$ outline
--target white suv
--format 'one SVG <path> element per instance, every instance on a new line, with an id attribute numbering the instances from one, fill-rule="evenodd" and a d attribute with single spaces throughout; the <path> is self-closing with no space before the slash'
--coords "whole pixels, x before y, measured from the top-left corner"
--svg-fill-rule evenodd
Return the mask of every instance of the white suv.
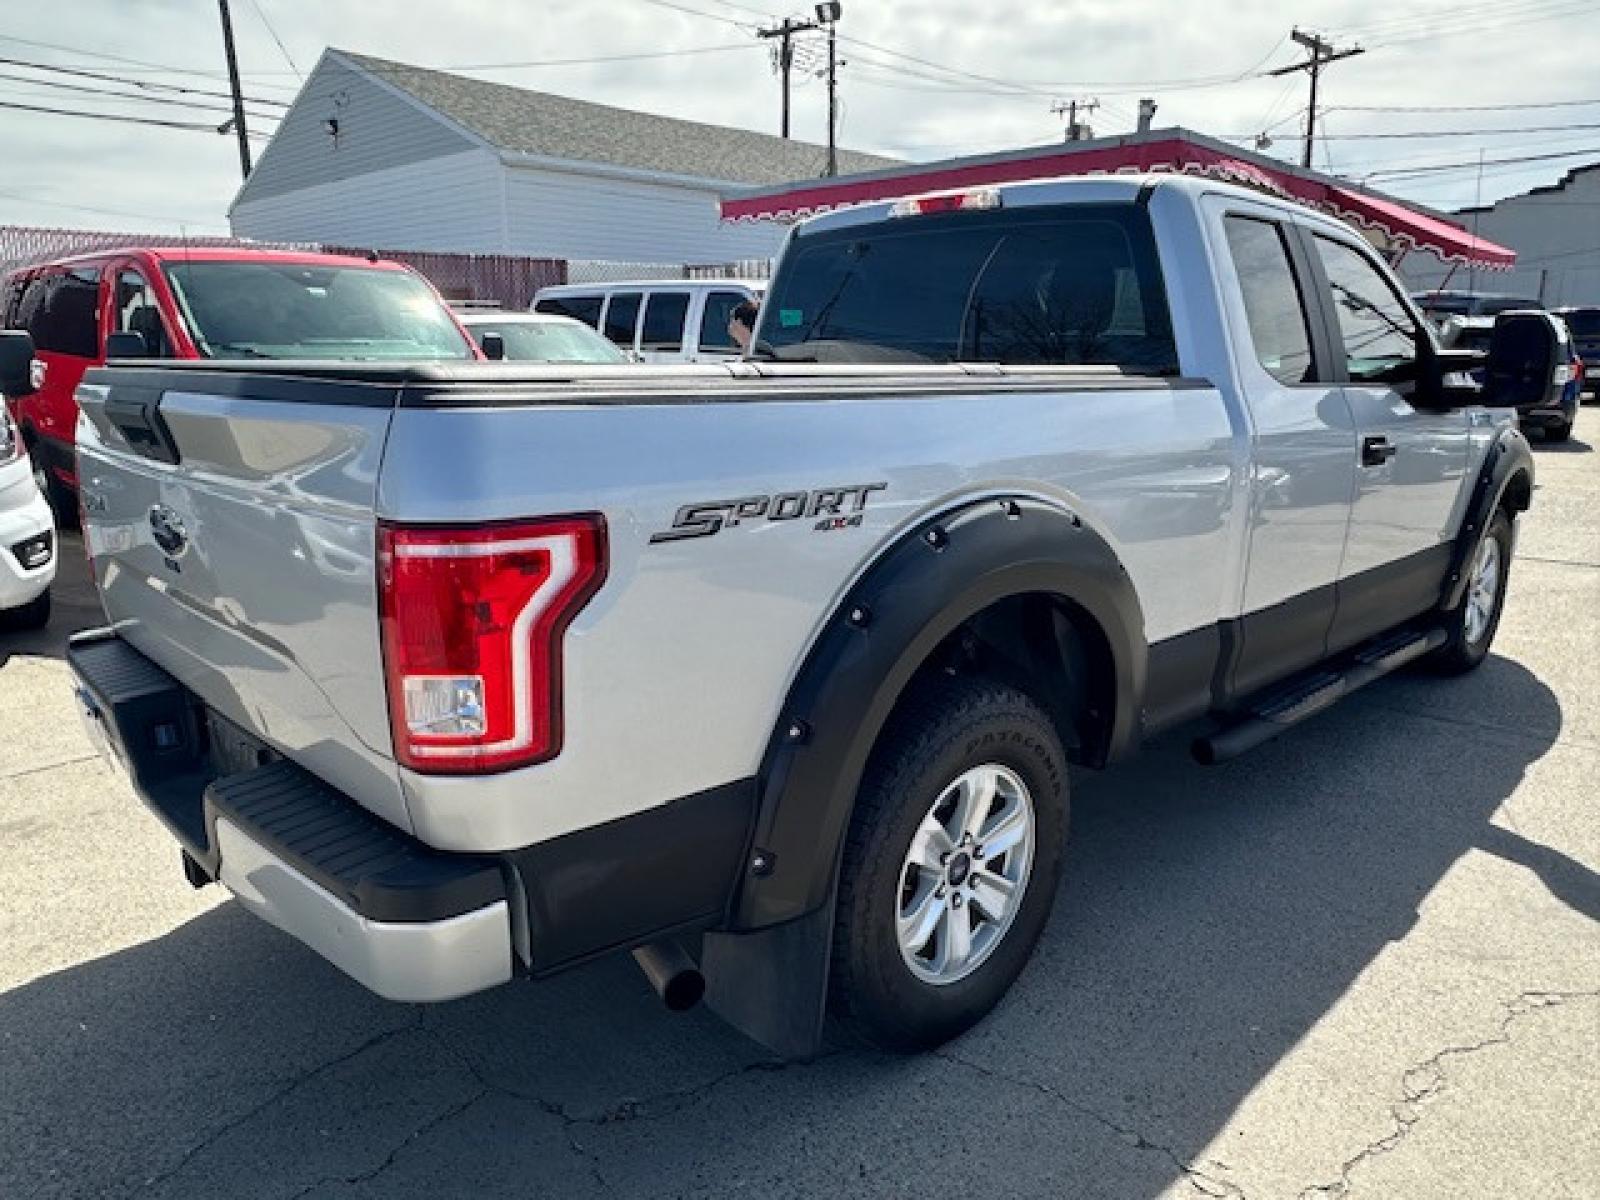
<path id="1" fill-rule="evenodd" d="M 41 628 L 48 622 L 50 611 L 50 586 L 56 573 L 57 553 L 52 511 L 38 488 L 22 438 L 4 406 L 0 404 L 0 628 Z M 8 399 L 32 392 L 32 341 L 26 333 L 0 331 L 0 388 Z"/>

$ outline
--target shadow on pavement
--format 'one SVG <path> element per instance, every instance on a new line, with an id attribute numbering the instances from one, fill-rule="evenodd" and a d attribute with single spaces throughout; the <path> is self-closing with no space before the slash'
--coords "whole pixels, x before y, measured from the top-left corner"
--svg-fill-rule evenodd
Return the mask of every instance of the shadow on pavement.
<path id="1" fill-rule="evenodd" d="M 1528 865 L 1568 904 L 1597 916 L 1596 877 L 1578 864 L 1489 823 L 1562 726 L 1555 695 L 1516 662 L 1494 657 L 1475 677 L 1425 686 L 1472 691 L 1515 705 L 1520 733 L 1502 734 L 1393 709 L 1427 693 L 1408 684 L 1376 684 L 1380 704 L 1357 698 L 1235 764 L 1208 770 L 1189 763 L 1181 737 L 1162 741 L 1131 766 L 1078 782 L 1068 876 L 1036 959 L 996 1015 L 939 1054 L 899 1060 L 851 1050 L 784 1070 L 703 1012 L 676 1018 L 662 1011 L 630 963 L 611 960 L 538 985 L 519 985 L 426 1011 L 379 1002 L 294 943 L 226 904 L 149 943 L 33 981 L 0 1001 L 0 1195 L 450 1196 L 455 1195 L 961 1194 L 1002 1184 L 1004 1195 L 1153 1197 L 1179 1180 L 1246 1096 L 1330 1009 L 1381 951 L 1413 927 L 1426 894 L 1474 846 Z"/>
<path id="2" fill-rule="evenodd" d="M 1593 447 L 1588 443 L 1575 437 L 1569 437 L 1566 441 L 1556 442 L 1541 434 L 1538 438 L 1530 439 L 1530 446 L 1537 452 L 1557 454 L 1584 454 L 1593 452 Z"/>
<path id="3" fill-rule="evenodd" d="M 22 632 L 0 628 L 0 666 L 4 666 L 13 654 L 64 658 L 68 636 L 79 630 L 105 624 L 103 611 L 91 577 L 80 534 L 74 531 L 60 532 L 58 574 L 52 586 L 52 613 L 48 625 L 42 630 Z"/>

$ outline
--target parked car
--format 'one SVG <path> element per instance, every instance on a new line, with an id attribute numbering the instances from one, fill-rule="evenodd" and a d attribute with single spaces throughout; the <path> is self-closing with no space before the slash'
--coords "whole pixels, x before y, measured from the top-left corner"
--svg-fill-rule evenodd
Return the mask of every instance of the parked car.
<path id="1" fill-rule="evenodd" d="M 600 331 L 615 344 L 641 361 L 659 363 L 717 361 L 739 356 L 741 352 L 728 329 L 730 314 L 743 302 L 761 299 L 764 283 L 719 278 L 715 280 L 643 280 L 602 284 L 550 286 L 537 291 L 533 306 L 535 312 L 568 316 Z"/>
<path id="2" fill-rule="evenodd" d="M 591 328 L 574 319 L 542 313 L 518 313 L 473 308 L 458 311 L 458 318 L 488 359 L 495 360 L 576 364 L 625 364 L 631 361 L 625 353 Z"/>
<path id="3" fill-rule="evenodd" d="M 48 622 L 51 605 L 49 590 L 57 569 L 57 552 L 52 512 L 38 488 L 23 439 L 4 406 L 0 404 L 0 629 L 39 628 Z M 33 345 L 26 333 L 0 331 L 0 390 L 7 396 L 24 397 L 32 392 Z"/>
<path id="4" fill-rule="evenodd" d="M 1437 323 L 1450 316 L 1476 317 L 1481 316 L 1493 316 L 1506 311 L 1543 309 L 1544 305 L 1540 300 L 1506 294 L 1440 290 L 1414 293 L 1412 298 L 1425 315 Z"/>
<path id="5" fill-rule="evenodd" d="M 1585 364 L 1583 388 L 1600 398 L 1600 306 L 1572 306 L 1554 310 L 1566 323 L 1572 335 L 1576 350 Z"/>
<path id="6" fill-rule="evenodd" d="M 1517 409 L 1522 428 L 1540 430 L 1548 442 L 1564 442 L 1570 438 L 1580 401 L 1584 364 L 1576 351 L 1568 327 L 1560 317 L 1542 310 L 1532 310 L 1516 314 L 1527 320 L 1547 322 L 1561 349 L 1542 394 L 1530 397 Z M 1487 355 L 1498 323 L 1509 314 L 1503 313 L 1498 317 L 1446 317 L 1440 327 L 1441 345 Z M 1472 374 L 1481 383 L 1485 377 L 1480 369 Z"/>
<path id="7" fill-rule="evenodd" d="M 0 325 L 31 332 L 42 372 L 37 393 L 13 405 L 14 415 L 55 510 L 63 520 L 76 519 L 74 441 L 77 416 L 73 395 L 86 370 L 113 357 L 377 360 L 462 359 L 476 356 L 476 348 L 425 280 L 399 263 L 353 257 L 235 248 L 178 247 L 104 251 L 21 268 L 7 275 L 0 293 Z"/>
<path id="8" fill-rule="evenodd" d="M 902 1049 L 941 1043 L 981 1019 L 1023 969 L 1060 888 L 1072 762 L 1093 769 L 1125 758 L 1153 734 L 1211 714 L 1194 752 L 1205 763 L 1234 757 L 1406 663 L 1465 673 L 1488 656 L 1506 596 L 1516 519 L 1533 498 L 1533 459 L 1509 409 L 1545 385 L 1559 349 L 1547 319 L 1505 318 L 1488 353 L 1486 395 L 1462 375 L 1475 357 L 1443 349 L 1359 231 L 1313 209 L 1214 181 L 1154 174 L 1063 179 L 861 206 L 801 223 L 786 242 L 751 358 L 734 367 L 536 370 L 507 365 L 330 364 L 281 380 L 267 364 L 118 365 L 91 373 L 81 391 L 87 534 L 109 623 L 68 648 L 86 720 L 180 843 L 191 882 L 215 881 L 377 993 L 406 1002 L 440 1001 L 631 948 L 670 1007 L 697 999 L 785 1055 L 815 1052 L 826 1004 L 869 1039 Z M 125 427 L 121 394 L 143 395 L 151 423 L 173 408 L 178 468 Z M 310 541 L 339 543 L 337 572 L 303 551 Z M 267 477 L 243 448 L 274 449 Z"/>

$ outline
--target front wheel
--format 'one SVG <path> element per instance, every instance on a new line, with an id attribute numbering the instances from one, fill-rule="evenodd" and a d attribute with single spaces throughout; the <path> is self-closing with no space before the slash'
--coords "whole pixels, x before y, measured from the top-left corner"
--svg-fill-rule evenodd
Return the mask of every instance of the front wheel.
<path id="1" fill-rule="evenodd" d="M 1064 752 L 1050 719 L 1032 699 L 1016 689 L 981 680 L 951 677 L 938 681 L 908 701 L 881 736 L 863 781 L 842 862 L 830 991 L 833 1010 L 854 1032 L 878 1046 L 910 1050 L 938 1045 L 971 1027 L 993 1007 L 1021 972 L 1046 922 L 1059 881 L 1068 815 L 1068 779 Z"/>
<path id="2" fill-rule="evenodd" d="M 1433 656 L 1432 663 L 1446 674 L 1461 674 L 1476 668 L 1488 654 L 1503 613 L 1512 549 L 1512 526 L 1506 511 L 1497 510 L 1469 562 L 1466 591 L 1462 603 L 1448 616 L 1446 625 L 1447 641 Z"/>

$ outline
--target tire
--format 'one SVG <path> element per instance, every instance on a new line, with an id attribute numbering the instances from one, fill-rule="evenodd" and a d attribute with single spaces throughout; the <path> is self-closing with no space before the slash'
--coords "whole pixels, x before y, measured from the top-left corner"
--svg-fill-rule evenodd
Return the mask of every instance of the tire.
<path id="1" fill-rule="evenodd" d="M 1478 667 L 1487 656 L 1503 613 L 1511 560 L 1512 530 L 1510 519 L 1504 509 L 1498 509 L 1469 561 L 1467 590 L 1462 602 L 1446 619 L 1447 642 L 1430 659 L 1431 664 L 1443 674 L 1463 674 Z M 1496 571 L 1493 596 L 1486 598 L 1479 589 L 1480 575 L 1485 566 L 1486 546 L 1491 543 L 1495 546 Z M 1474 612 L 1475 597 L 1479 604 Z"/>
<path id="2" fill-rule="evenodd" d="M 36 630 L 44 628 L 48 623 L 51 613 L 51 593 L 47 590 L 33 600 L 26 604 L 17 608 L 0 612 L 0 628 L 15 630 Z"/>
<path id="3" fill-rule="evenodd" d="M 1553 443 L 1562 443 L 1568 441 L 1574 425 L 1570 422 L 1563 423 L 1546 427 L 1545 434 L 1545 441 Z"/>
<path id="4" fill-rule="evenodd" d="M 32 463 L 32 471 L 36 485 L 51 509 L 57 529 L 75 529 L 78 524 L 76 497 L 66 488 L 44 464 L 42 451 L 36 441 L 30 441 L 28 447 Z"/>
<path id="5" fill-rule="evenodd" d="M 884 1049 L 913 1050 L 936 1046 L 964 1032 L 989 1012 L 1021 973 L 1048 918 L 1061 873 L 1069 809 L 1067 761 L 1052 723 L 1040 706 L 1017 689 L 981 679 L 943 677 L 907 699 L 878 740 L 863 780 L 843 854 L 834 935 L 829 1004 L 850 1032 Z M 942 844 L 927 826 L 943 814 L 950 830 L 960 826 L 958 806 L 968 797 L 977 804 L 971 823 L 980 834 L 1014 839 L 1003 852 L 945 833 L 950 849 L 945 865 L 936 864 Z M 902 949 L 900 918 L 930 912 L 936 920 L 920 953 Z M 961 961 L 959 944 L 949 939 L 960 921 L 971 934 L 970 955 Z M 908 861 L 916 837 L 927 868 Z M 1010 901 L 1003 901 L 998 879 L 1011 883 Z"/>

